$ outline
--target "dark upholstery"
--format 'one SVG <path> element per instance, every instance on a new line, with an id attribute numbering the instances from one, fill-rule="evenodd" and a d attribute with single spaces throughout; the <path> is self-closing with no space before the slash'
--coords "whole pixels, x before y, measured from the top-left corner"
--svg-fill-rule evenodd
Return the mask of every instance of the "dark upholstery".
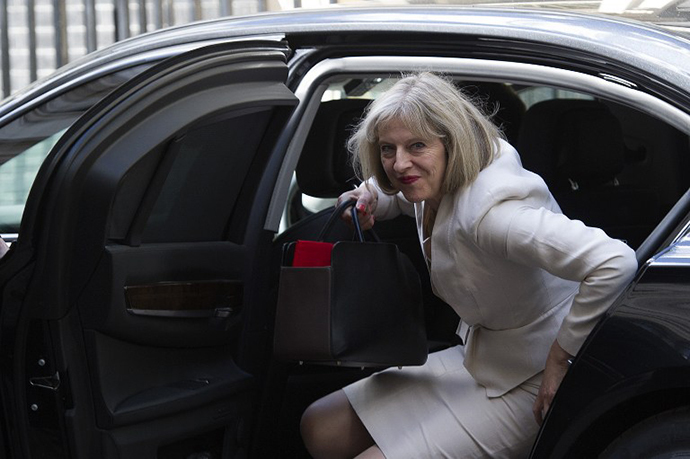
<path id="1" fill-rule="evenodd" d="M 617 177 L 625 168 L 626 148 L 620 123 L 604 104 L 593 100 L 559 99 L 537 103 L 528 110 L 524 118 L 520 134 L 519 149 L 524 167 L 537 173 L 546 181 L 566 215 L 583 221 L 588 225 L 603 228 L 610 236 L 626 240 L 632 247 L 637 247 L 653 229 L 659 218 L 659 200 L 656 192 L 651 188 L 638 185 L 618 183 Z"/>
<path id="2" fill-rule="evenodd" d="M 335 198 L 343 192 L 351 189 L 359 183 L 356 178 L 349 157 L 346 145 L 347 140 L 360 119 L 366 107 L 370 101 L 363 99 L 345 99 L 329 101 L 322 103 L 317 113 L 312 127 L 303 149 L 296 171 L 297 182 L 301 191 L 310 196 L 324 198 Z"/>
<path id="3" fill-rule="evenodd" d="M 560 132 L 556 140 L 557 155 L 556 174 L 562 178 L 567 178 L 572 185 L 576 183 L 580 186 L 586 188 L 592 188 L 604 185 L 612 180 L 624 169 L 625 153 L 625 146 L 619 121 L 604 107 L 596 103 L 592 105 L 588 104 L 564 111 L 559 121 Z"/>
<path id="4" fill-rule="evenodd" d="M 510 144 L 516 145 L 518 140 L 522 119 L 526 111 L 526 106 L 519 96 L 511 86 L 502 83 L 482 82 L 461 82 L 460 86 L 464 94 L 468 95 L 471 99 L 483 105 L 488 113 L 496 112 L 492 119 L 495 124 L 501 128 Z"/>

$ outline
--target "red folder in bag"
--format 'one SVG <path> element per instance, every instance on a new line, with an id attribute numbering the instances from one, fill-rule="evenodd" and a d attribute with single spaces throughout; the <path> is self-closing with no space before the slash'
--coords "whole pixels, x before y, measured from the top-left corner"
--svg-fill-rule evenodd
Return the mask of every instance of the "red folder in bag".
<path id="1" fill-rule="evenodd" d="M 295 245 L 295 249 L 293 259 L 292 266 L 297 267 L 308 267 L 331 266 L 331 254 L 334 244 L 325 242 L 298 240 Z"/>

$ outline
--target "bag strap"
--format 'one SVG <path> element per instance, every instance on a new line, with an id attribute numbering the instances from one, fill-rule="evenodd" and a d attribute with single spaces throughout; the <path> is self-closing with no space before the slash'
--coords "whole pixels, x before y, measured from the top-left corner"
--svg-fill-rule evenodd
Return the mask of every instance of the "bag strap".
<path id="1" fill-rule="evenodd" d="M 355 230 L 355 234 L 360 242 L 364 242 L 364 237 L 359 220 L 357 211 L 356 206 L 352 206 L 351 211 L 352 219 L 354 226 Z"/>
<path id="2" fill-rule="evenodd" d="M 332 229 L 335 223 L 340 217 L 343 212 L 351 206 L 354 211 L 355 216 L 356 214 L 356 200 L 349 200 L 342 203 L 335 208 L 324 225 L 322 229 L 317 238 L 318 241 L 324 241 L 326 237 Z M 360 239 L 361 242 L 364 239 Z"/>
<path id="3" fill-rule="evenodd" d="M 360 243 L 365 241 L 364 233 L 361 228 L 356 207 L 356 200 L 350 200 L 342 203 L 335 208 L 319 234 L 317 240 L 323 242 L 332 229 L 335 223 L 340 217 L 343 212 L 351 206 L 351 210 L 352 218 L 355 230 L 355 236 Z M 366 230 L 373 240 L 380 243 L 380 239 L 373 229 Z"/>

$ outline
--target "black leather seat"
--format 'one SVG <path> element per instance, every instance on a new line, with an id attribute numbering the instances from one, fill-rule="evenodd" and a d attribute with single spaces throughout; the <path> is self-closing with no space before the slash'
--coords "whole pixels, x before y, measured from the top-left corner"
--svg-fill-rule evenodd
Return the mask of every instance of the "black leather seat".
<path id="1" fill-rule="evenodd" d="M 517 145 L 522 120 L 526 111 L 526 107 L 523 101 L 511 86 L 502 83 L 484 82 L 473 82 L 463 81 L 459 85 L 465 94 L 486 106 L 487 112 L 491 113 L 495 110 L 492 121 L 501 128 L 509 142 L 514 145 Z"/>
<path id="2" fill-rule="evenodd" d="M 323 102 L 320 106 L 305 144 L 296 169 L 296 176 L 299 187 L 302 192 L 310 196 L 322 198 L 335 198 L 344 192 L 359 184 L 349 158 L 346 143 L 370 101 L 365 99 L 344 99 Z"/>
<path id="3" fill-rule="evenodd" d="M 630 246 L 637 247 L 653 229 L 659 219 L 659 200 L 656 191 L 643 185 L 619 183 L 617 176 L 625 169 L 626 149 L 620 123 L 604 104 L 595 100 L 558 99 L 537 103 L 526 112 L 520 132 L 519 149 L 525 167 L 541 175 L 551 189 L 565 214 L 572 218 L 582 220 L 588 225 L 602 228 L 612 237 L 627 241 Z"/>

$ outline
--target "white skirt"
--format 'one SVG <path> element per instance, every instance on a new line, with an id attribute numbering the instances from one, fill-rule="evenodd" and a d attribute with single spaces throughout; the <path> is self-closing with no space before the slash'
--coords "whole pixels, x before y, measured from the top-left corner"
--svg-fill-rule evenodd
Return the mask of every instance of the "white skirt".
<path id="1" fill-rule="evenodd" d="M 484 387 L 475 382 L 463 365 L 464 347 L 456 346 L 430 355 L 426 364 L 419 367 L 392 368 L 376 374 L 345 387 L 344 391 L 355 411 L 387 459 L 412 458 L 464 458 L 527 458 L 539 428 L 532 414 L 532 408 L 542 379 L 542 372 L 500 397 L 488 398 Z"/>

